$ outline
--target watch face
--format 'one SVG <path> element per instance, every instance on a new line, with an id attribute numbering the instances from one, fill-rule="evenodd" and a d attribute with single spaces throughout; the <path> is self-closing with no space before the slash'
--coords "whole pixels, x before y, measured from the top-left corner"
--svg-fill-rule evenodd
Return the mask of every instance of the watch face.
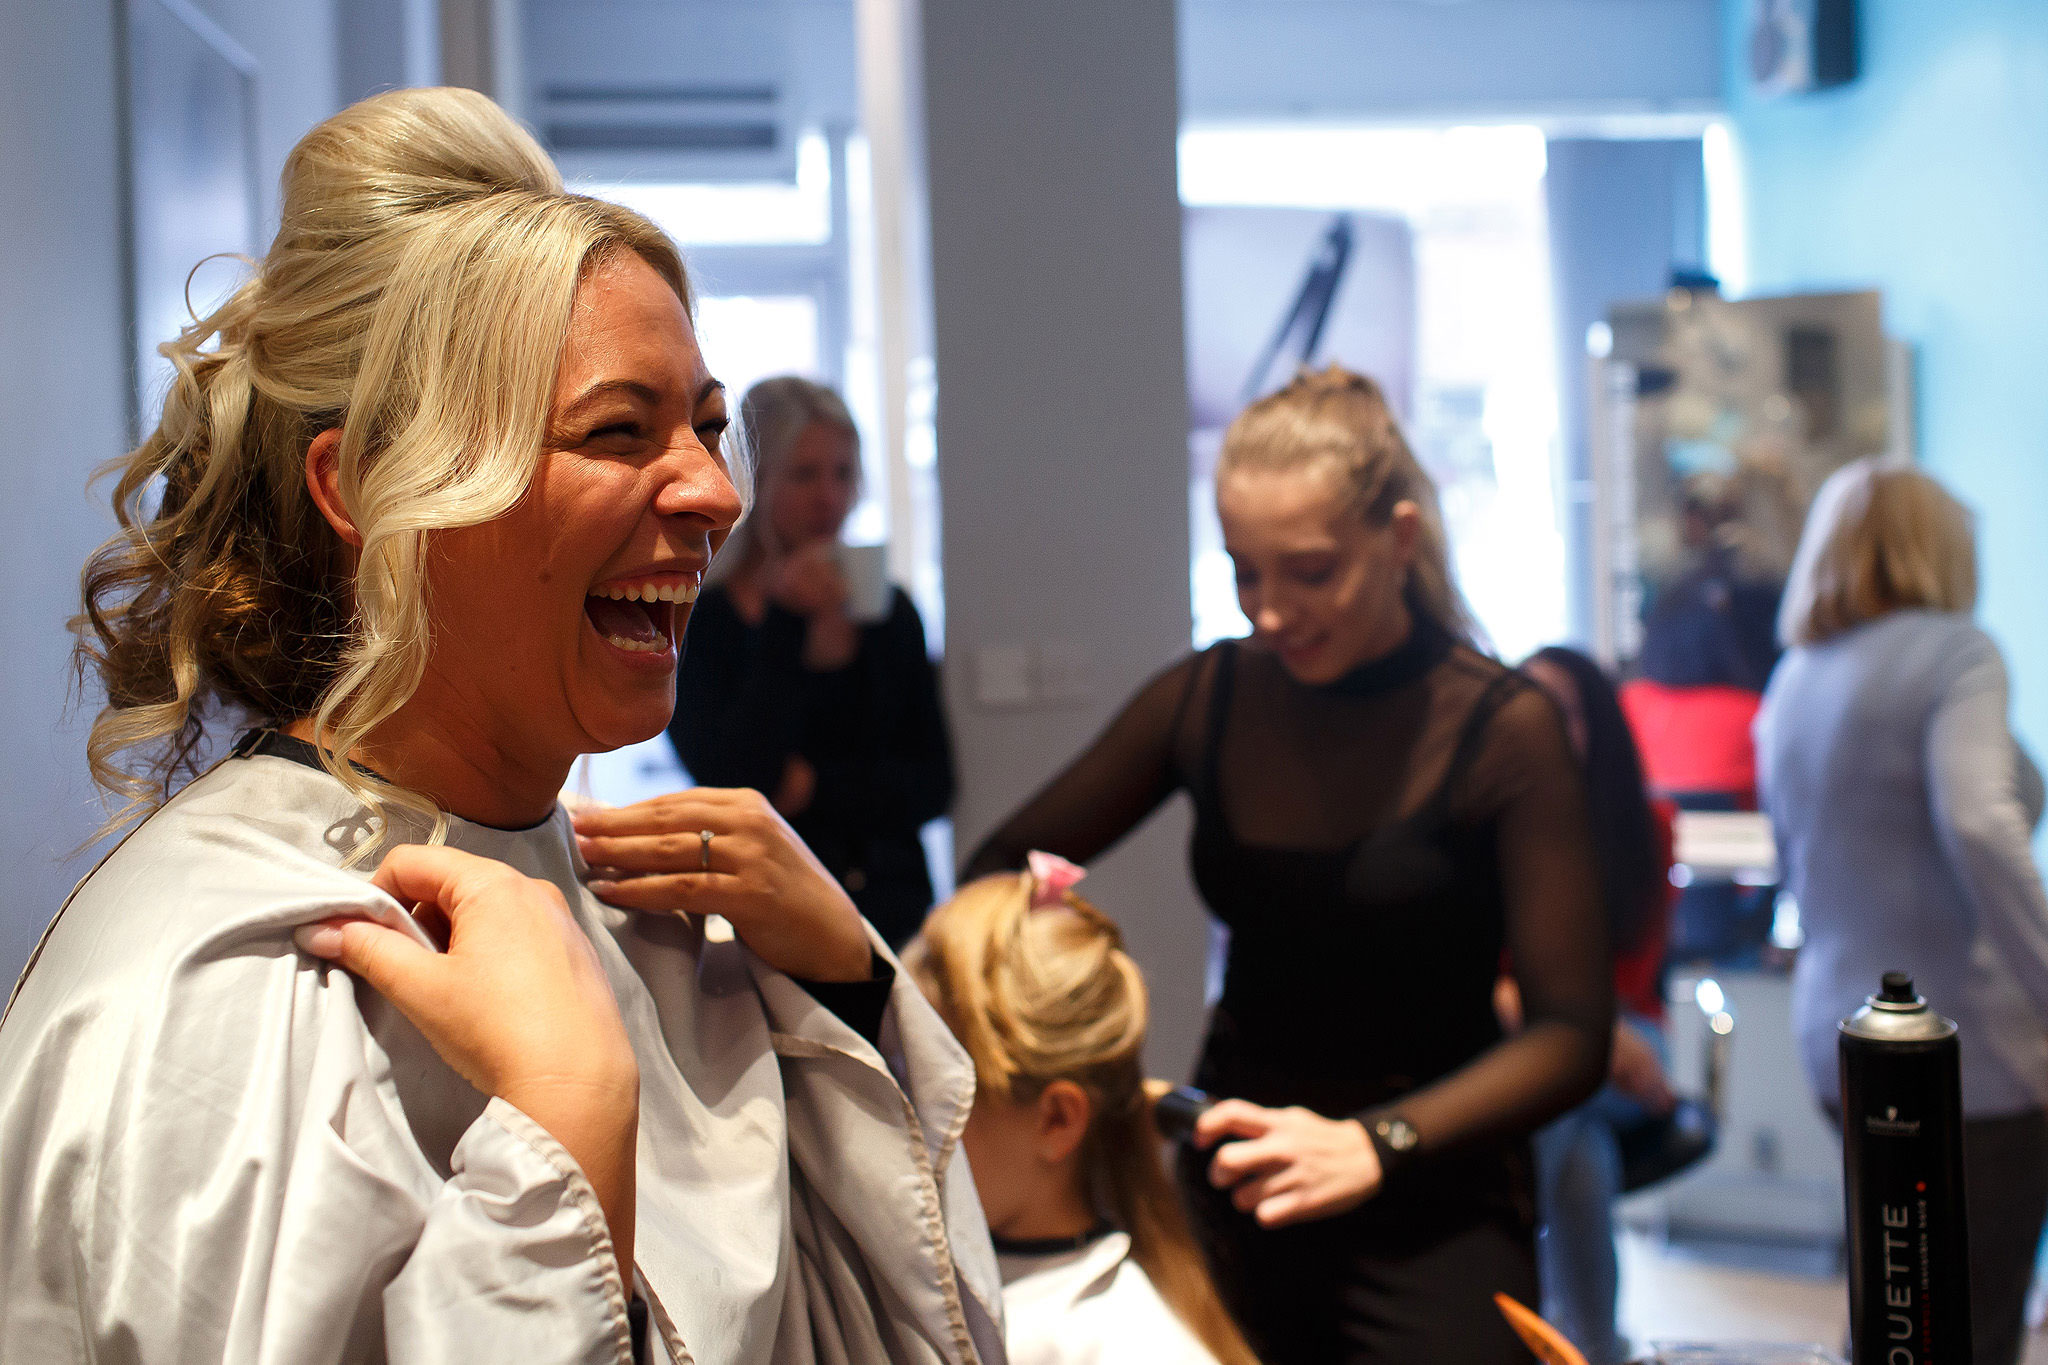
<path id="1" fill-rule="evenodd" d="M 1397 1152 L 1410 1151 L 1420 1139 L 1416 1131 L 1406 1120 L 1396 1118 L 1379 1122 L 1376 1126 L 1376 1131 L 1389 1148 Z"/>

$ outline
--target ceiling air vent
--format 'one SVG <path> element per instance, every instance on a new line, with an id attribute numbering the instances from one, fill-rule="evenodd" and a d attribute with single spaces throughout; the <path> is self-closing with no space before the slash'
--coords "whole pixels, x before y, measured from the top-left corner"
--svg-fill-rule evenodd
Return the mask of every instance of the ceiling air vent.
<path id="1" fill-rule="evenodd" d="M 795 179 L 795 152 L 781 91 L 770 84 L 558 84 L 543 86 L 539 122 L 542 134 L 569 177 L 706 181 L 771 181 Z"/>

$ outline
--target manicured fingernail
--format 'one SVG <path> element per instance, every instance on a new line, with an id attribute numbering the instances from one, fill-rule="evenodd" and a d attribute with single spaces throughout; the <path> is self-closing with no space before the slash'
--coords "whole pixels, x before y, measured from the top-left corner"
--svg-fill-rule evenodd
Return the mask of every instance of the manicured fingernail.
<path id="1" fill-rule="evenodd" d="M 337 957 L 341 951 L 343 938 L 342 930 L 337 926 L 324 923 L 318 923 L 301 926 L 294 931 L 294 939 L 298 946 L 307 953 L 325 959 Z"/>
<path id="2" fill-rule="evenodd" d="M 585 882 L 586 888 L 599 897 L 603 897 L 614 889 L 615 883 L 609 880 L 593 879 Z"/>

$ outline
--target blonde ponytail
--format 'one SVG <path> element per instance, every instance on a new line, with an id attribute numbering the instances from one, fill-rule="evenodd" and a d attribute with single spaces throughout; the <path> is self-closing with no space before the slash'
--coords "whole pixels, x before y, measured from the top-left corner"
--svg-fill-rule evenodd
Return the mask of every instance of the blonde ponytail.
<path id="1" fill-rule="evenodd" d="M 1160 1296 L 1222 1365 L 1257 1365 L 1256 1359 L 1219 1297 L 1192 1234 L 1178 1193 L 1164 1166 L 1150 1102 L 1142 1100 L 1100 1120 L 1099 1132 L 1091 1136 L 1097 1144 L 1098 1163 L 1115 1218 L 1132 1239 L 1132 1254 Z"/>
<path id="2" fill-rule="evenodd" d="M 1143 1086 L 1141 1055 L 1148 1018 L 1146 986 L 1113 921 L 1085 900 L 1067 891 L 1056 905 L 1033 909 L 1033 878 L 1026 874 L 998 874 L 972 882 L 930 916 L 902 959 L 973 1058 L 981 1091 L 1029 1104 L 1054 1080 L 1072 1081 L 1089 1095 L 1094 1117 L 1083 1146 L 1084 1164 L 1104 1209 L 1131 1239 L 1132 1255 L 1164 1302 L 1222 1365 L 1258 1365 L 1217 1294 L 1161 1157 L 1161 1142 Z"/>

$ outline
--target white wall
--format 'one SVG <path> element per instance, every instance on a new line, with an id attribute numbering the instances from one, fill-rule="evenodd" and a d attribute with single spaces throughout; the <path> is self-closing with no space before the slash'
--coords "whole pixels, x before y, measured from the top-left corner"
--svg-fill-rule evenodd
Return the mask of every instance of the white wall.
<path id="1" fill-rule="evenodd" d="M 0 499 L 0 558 L 7 590 L 0 592 L 0 902 L 0 978 L 11 981 L 75 875 L 63 856 L 99 823 L 84 777 L 82 726 L 65 718 L 69 616 L 77 605 L 77 575 L 84 555 L 110 528 L 110 520 L 83 491 L 88 471 L 121 450 L 126 436 L 124 311 L 117 213 L 114 28 L 109 4 L 0 5 L 0 238 L 0 458 L 8 493 Z"/>
<path id="2" fill-rule="evenodd" d="M 334 0 L 191 0 L 256 60 L 256 136 L 259 179 L 263 195 L 261 241 L 266 244 L 276 225 L 278 180 L 286 157 L 301 136 L 316 123 L 342 107 L 338 91 L 340 49 Z"/>
<path id="3" fill-rule="evenodd" d="M 64 624 L 78 604 L 78 572 L 86 554 L 113 529 L 102 490 L 87 495 L 88 472 L 126 449 L 126 352 L 116 99 L 115 0 L 101 2 L 0 5 L 0 240 L 0 458 L 9 494 L 0 500 L 0 549 L 7 588 L 0 596 L 0 953 L 0 979 L 11 982 L 46 922 L 83 868 L 69 854 L 104 818 L 85 778 L 83 738 L 95 701 L 67 706 L 69 635 Z M 198 0 L 202 8 L 258 59 L 258 153 L 268 213 L 273 213 L 276 175 L 292 142 L 335 105 L 335 19 L 329 0 Z"/>
<path id="4" fill-rule="evenodd" d="M 334 26 L 337 51 L 336 97 L 343 105 L 385 89 L 432 84 L 440 76 L 439 0 L 334 0 Z"/>
<path id="5" fill-rule="evenodd" d="M 1081 747 L 1145 677 L 1189 649 L 1187 397 L 1183 369 L 1180 214 L 1174 161 L 1178 111 L 1173 0 L 1050 0 L 994 6 L 982 0 L 924 0 L 922 26 L 939 462 L 949 643 L 947 684 L 963 780 L 955 818 L 962 853 Z M 1199 1030 L 1204 919 L 1185 872 L 1184 819 L 1177 809 L 1101 861 L 1085 891 L 1123 923 L 1155 989 L 1154 1069 L 1182 1075 Z M 1067 645 L 1082 688 L 1072 701 L 998 709 L 978 701 L 978 669 L 995 650 Z"/>

